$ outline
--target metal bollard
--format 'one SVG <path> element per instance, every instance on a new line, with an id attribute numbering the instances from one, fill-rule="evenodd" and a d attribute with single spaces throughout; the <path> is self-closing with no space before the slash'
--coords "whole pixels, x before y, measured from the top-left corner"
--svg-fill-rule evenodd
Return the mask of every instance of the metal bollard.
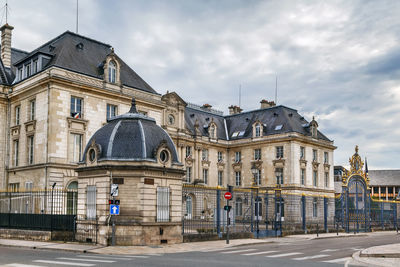
<path id="1" fill-rule="evenodd" d="M 317 222 L 317 238 L 319 235 L 319 226 Z"/>
<path id="2" fill-rule="evenodd" d="M 338 237 L 338 232 L 339 224 L 337 221 L 336 226 L 337 231 L 337 235 Z"/>
<path id="3" fill-rule="evenodd" d="M 356 234 L 356 223 L 354 221 L 354 234 Z"/>

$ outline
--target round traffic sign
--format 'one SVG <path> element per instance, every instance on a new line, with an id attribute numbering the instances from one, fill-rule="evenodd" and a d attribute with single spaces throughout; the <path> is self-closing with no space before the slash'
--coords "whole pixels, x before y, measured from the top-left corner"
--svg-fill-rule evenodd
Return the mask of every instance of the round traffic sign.
<path id="1" fill-rule="evenodd" d="M 225 199 L 230 200 L 232 198 L 232 194 L 230 192 L 226 192 L 224 195 Z"/>

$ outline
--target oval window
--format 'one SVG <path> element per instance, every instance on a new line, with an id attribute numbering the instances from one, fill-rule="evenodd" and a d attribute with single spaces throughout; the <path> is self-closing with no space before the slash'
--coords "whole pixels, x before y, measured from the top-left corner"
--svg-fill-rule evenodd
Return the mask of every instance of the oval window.
<path id="1" fill-rule="evenodd" d="M 93 148 L 89 150 L 89 159 L 91 162 L 95 162 L 94 161 L 96 157 L 96 153 L 94 149 Z"/>
<path id="2" fill-rule="evenodd" d="M 173 125 L 175 122 L 175 117 L 171 114 L 169 114 L 168 119 L 169 125 Z"/>
<path id="3" fill-rule="evenodd" d="M 159 158 L 160 156 L 160 161 L 163 163 L 167 162 L 169 158 L 169 154 L 167 150 L 162 150 L 160 153 Z"/>

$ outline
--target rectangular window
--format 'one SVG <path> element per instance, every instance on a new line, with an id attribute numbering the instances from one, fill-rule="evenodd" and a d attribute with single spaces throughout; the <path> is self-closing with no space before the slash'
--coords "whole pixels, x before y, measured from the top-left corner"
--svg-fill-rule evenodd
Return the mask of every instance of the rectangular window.
<path id="1" fill-rule="evenodd" d="M 18 70 L 18 81 L 21 81 L 23 78 L 23 69 L 21 66 Z"/>
<path id="2" fill-rule="evenodd" d="M 29 118 L 30 120 L 34 120 L 35 118 L 35 100 L 31 100 L 30 103 L 30 109 Z"/>
<path id="3" fill-rule="evenodd" d="M 317 217 L 318 215 L 318 200 L 317 198 L 313 198 L 313 217 Z"/>
<path id="4" fill-rule="evenodd" d="M 13 165 L 14 167 L 18 166 L 19 162 L 19 140 L 14 140 L 13 149 Z"/>
<path id="5" fill-rule="evenodd" d="M 28 139 L 28 164 L 33 164 L 34 162 L 34 136 L 29 136 Z"/>
<path id="6" fill-rule="evenodd" d="M 313 186 L 317 187 L 318 185 L 318 172 L 317 171 L 313 171 Z"/>
<path id="7" fill-rule="evenodd" d="M 88 184 L 87 189 L 87 208 L 86 212 L 87 218 L 88 220 L 92 220 L 96 219 L 96 186 L 89 186 Z"/>
<path id="8" fill-rule="evenodd" d="M 27 65 L 25 65 L 25 77 L 29 77 L 31 74 L 31 65 L 29 64 Z"/>
<path id="9" fill-rule="evenodd" d="M 18 192 L 19 190 L 19 183 L 9 183 L 9 186 L 8 184 L 9 191 L 14 192 Z"/>
<path id="10" fill-rule="evenodd" d="M 260 180 L 262 179 L 261 170 L 259 169 L 257 169 L 257 171 L 255 175 L 255 181 L 256 185 L 260 186 L 262 181 Z"/>
<path id="11" fill-rule="evenodd" d="M 33 182 L 29 181 L 27 182 L 25 182 L 25 190 L 28 191 L 32 191 L 33 187 Z"/>
<path id="12" fill-rule="evenodd" d="M 170 219 L 170 188 L 168 187 L 157 187 L 157 222 L 168 222 Z"/>
<path id="13" fill-rule="evenodd" d="M 325 187 L 329 187 L 329 173 L 327 172 L 325 172 Z"/>
<path id="14" fill-rule="evenodd" d="M 186 181 L 187 183 L 191 183 L 192 177 L 192 167 L 187 167 L 186 170 Z"/>
<path id="15" fill-rule="evenodd" d="M 20 106 L 16 106 L 15 109 L 15 125 L 19 125 L 20 123 Z"/>
<path id="16" fill-rule="evenodd" d="M 81 160 L 82 156 L 82 137 L 84 137 L 80 134 L 71 134 L 72 149 L 71 150 L 72 154 L 72 158 L 71 158 L 73 162 L 78 162 Z"/>
<path id="17" fill-rule="evenodd" d="M 223 171 L 218 171 L 218 185 L 221 186 L 223 185 Z"/>
<path id="18" fill-rule="evenodd" d="M 328 152 L 324 152 L 324 163 L 327 164 L 328 164 L 329 161 Z"/>
<path id="19" fill-rule="evenodd" d="M 235 153 L 235 162 L 237 163 L 241 162 L 241 153 L 242 152 L 238 151 L 236 152 Z"/>
<path id="20" fill-rule="evenodd" d="M 236 184 L 236 186 L 241 186 L 241 172 L 235 172 Z"/>
<path id="21" fill-rule="evenodd" d="M 313 149 L 313 161 L 316 162 L 317 162 L 317 156 L 318 158 L 317 151 L 316 149 L 315 149 Z"/>
<path id="22" fill-rule="evenodd" d="M 204 184 L 208 184 L 208 169 L 203 169 L 203 180 Z"/>
<path id="23" fill-rule="evenodd" d="M 223 160 L 223 156 L 222 152 L 218 151 L 218 162 L 222 162 Z"/>
<path id="24" fill-rule="evenodd" d="M 303 160 L 305 159 L 305 147 L 300 147 L 300 159 Z"/>
<path id="25" fill-rule="evenodd" d="M 242 199 L 240 198 L 236 198 L 235 205 L 235 215 L 238 216 L 242 216 Z"/>
<path id="26" fill-rule="evenodd" d="M 283 183 L 283 168 L 276 168 L 275 171 L 276 179 L 276 183 L 282 185 Z"/>
<path id="27" fill-rule="evenodd" d="M 113 117 L 117 116 L 117 107 L 116 105 L 108 104 L 107 105 L 107 119 L 109 119 Z"/>
<path id="28" fill-rule="evenodd" d="M 193 156 L 192 155 L 192 150 L 190 146 L 186 146 L 186 158 Z"/>
<path id="29" fill-rule="evenodd" d="M 305 185 L 305 169 L 301 169 L 301 185 Z"/>
<path id="30" fill-rule="evenodd" d="M 276 158 L 278 159 L 283 158 L 284 154 L 283 146 L 277 146 L 276 149 Z"/>
<path id="31" fill-rule="evenodd" d="M 36 73 L 38 70 L 38 60 L 37 59 L 33 61 L 32 73 Z"/>
<path id="32" fill-rule="evenodd" d="M 202 152 L 202 160 L 204 161 L 208 161 L 208 149 L 203 149 Z"/>
<path id="33" fill-rule="evenodd" d="M 83 101 L 82 99 L 77 97 L 71 96 L 71 102 L 70 111 L 71 117 L 76 118 L 82 118 L 82 105 Z"/>
<path id="34" fill-rule="evenodd" d="M 254 160 L 261 160 L 261 149 L 255 149 L 254 152 Z"/>

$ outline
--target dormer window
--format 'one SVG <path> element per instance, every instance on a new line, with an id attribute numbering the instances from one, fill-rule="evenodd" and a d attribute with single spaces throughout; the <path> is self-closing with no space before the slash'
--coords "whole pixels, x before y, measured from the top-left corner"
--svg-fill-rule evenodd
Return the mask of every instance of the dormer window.
<path id="1" fill-rule="evenodd" d="M 30 76 L 31 74 L 31 66 L 32 65 L 29 64 L 25 65 L 25 76 L 26 78 Z"/>
<path id="2" fill-rule="evenodd" d="M 312 120 L 310 123 L 310 129 L 311 135 L 313 138 L 317 138 L 318 137 L 318 133 L 317 129 L 318 127 L 318 123 L 316 122 L 314 116 Z"/>
<path id="3" fill-rule="evenodd" d="M 23 78 L 23 68 L 21 67 L 19 68 L 18 69 L 18 81 L 22 80 Z"/>
<path id="4" fill-rule="evenodd" d="M 255 127 L 255 135 L 256 137 L 260 137 L 261 135 L 261 126 L 258 122 Z"/>
<path id="5" fill-rule="evenodd" d="M 211 124 L 209 127 L 208 131 L 209 133 L 209 137 L 212 138 L 216 138 L 216 128 L 215 124 Z"/>
<path id="6" fill-rule="evenodd" d="M 108 81 L 111 83 L 115 83 L 116 81 L 116 65 L 114 61 L 110 61 L 108 64 Z"/>
<path id="7" fill-rule="evenodd" d="M 38 60 L 36 59 L 37 60 L 33 60 L 32 67 L 32 73 L 36 73 L 38 70 Z"/>

